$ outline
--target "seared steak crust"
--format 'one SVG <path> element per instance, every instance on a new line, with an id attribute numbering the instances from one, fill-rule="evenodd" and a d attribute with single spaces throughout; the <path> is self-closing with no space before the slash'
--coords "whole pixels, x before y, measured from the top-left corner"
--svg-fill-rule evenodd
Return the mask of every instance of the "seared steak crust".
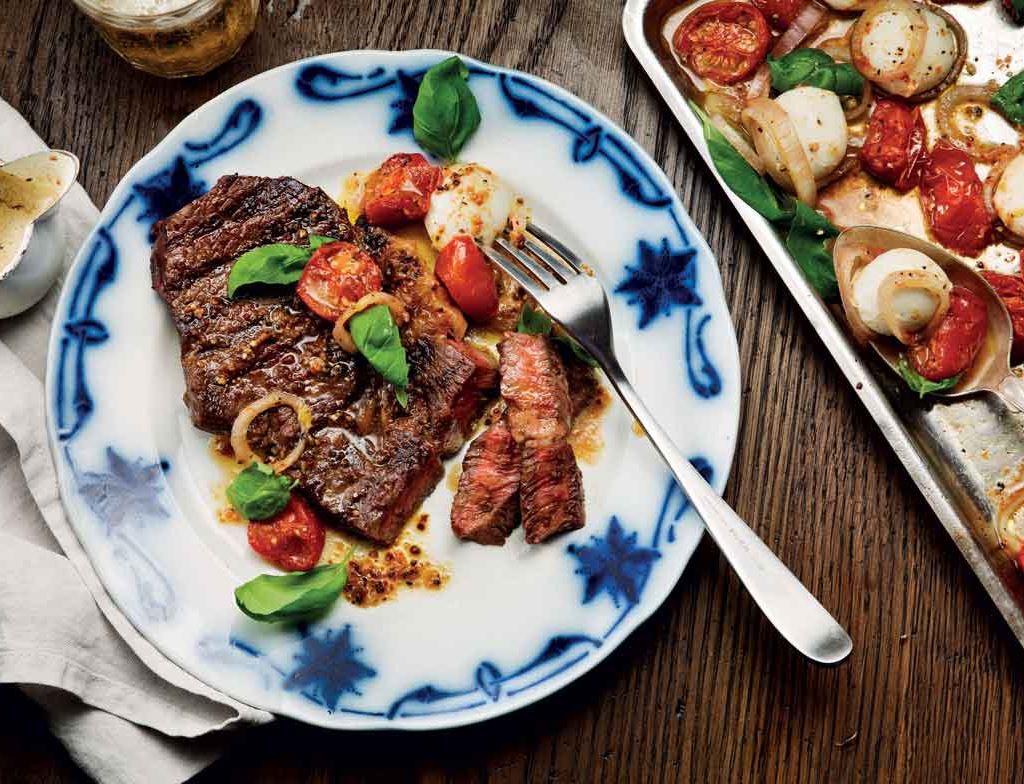
<path id="1" fill-rule="evenodd" d="M 501 419 L 489 427 L 471 443 L 464 459 L 457 492 L 451 509 L 451 524 L 454 533 L 461 539 L 474 541 L 481 544 L 502 545 L 516 525 L 519 504 L 520 468 L 519 446 L 515 441 L 505 421 Z"/>

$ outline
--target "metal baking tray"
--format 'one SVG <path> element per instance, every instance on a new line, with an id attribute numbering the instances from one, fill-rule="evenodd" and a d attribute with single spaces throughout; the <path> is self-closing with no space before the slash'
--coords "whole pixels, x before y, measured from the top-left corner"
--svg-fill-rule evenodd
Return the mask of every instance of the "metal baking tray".
<path id="1" fill-rule="evenodd" d="M 1024 646 L 1024 579 L 1004 542 L 1024 513 L 1024 416 L 1012 413 L 994 396 L 986 395 L 955 403 L 923 403 L 907 391 L 877 359 L 859 350 L 836 315 L 809 285 L 770 224 L 735 195 L 716 173 L 704 141 L 701 123 L 688 105 L 684 92 L 690 79 L 676 61 L 663 32 L 668 16 L 696 3 L 677 0 L 627 0 L 623 15 L 624 34 L 631 49 L 739 213 L 878 426 L 1006 620 L 1018 640 Z M 1019 48 L 1021 31 L 999 16 L 997 2 L 990 0 L 982 5 L 943 5 L 968 30 L 970 61 L 989 64 Z"/>

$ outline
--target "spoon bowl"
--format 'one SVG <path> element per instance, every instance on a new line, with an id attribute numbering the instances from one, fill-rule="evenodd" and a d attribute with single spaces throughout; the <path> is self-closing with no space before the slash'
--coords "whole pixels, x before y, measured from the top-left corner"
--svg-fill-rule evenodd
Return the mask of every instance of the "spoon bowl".
<path id="1" fill-rule="evenodd" d="M 963 374 L 955 386 L 946 391 L 933 393 L 937 396 L 954 399 L 983 392 L 995 393 L 1017 411 L 1024 411 L 1024 383 L 1010 369 L 1013 332 L 1011 317 L 1000 297 L 977 271 L 952 254 L 925 240 L 897 230 L 874 226 L 857 226 L 845 230 L 837 238 L 833 248 L 833 256 L 844 306 L 853 307 L 850 282 L 858 270 L 883 252 L 895 249 L 908 248 L 925 254 L 943 269 L 953 286 L 962 286 L 980 297 L 987 305 L 988 325 L 985 341 L 974 362 Z M 899 375 L 899 363 L 905 352 L 905 347 L 894 338 L 869 339 L 869 344 L 890 368 Z"/>

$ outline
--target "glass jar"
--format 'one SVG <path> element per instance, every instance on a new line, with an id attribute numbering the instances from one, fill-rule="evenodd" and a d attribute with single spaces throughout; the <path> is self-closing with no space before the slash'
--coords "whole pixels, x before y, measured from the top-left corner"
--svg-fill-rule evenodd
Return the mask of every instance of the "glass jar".
<path id="1" fill-rule="evenodd" d="M 90 18 L 100 34 L 116 53 L 137 68 L 155 75 L 174 78 L 199 75 L 207 72 L 231 58 L 253 31 L 259 10 L 259 0 L 73 0 L 78 8 Z"/>

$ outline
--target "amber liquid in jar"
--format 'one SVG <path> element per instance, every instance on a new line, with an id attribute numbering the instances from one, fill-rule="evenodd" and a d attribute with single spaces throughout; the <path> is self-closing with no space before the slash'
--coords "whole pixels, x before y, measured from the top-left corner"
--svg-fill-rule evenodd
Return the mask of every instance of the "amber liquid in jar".
<path id="1" fill-rule="evenodd" d="M 103 38 L 120 56 L 139 69 L 163 77 L 183 77 L 204 74 L 231 58 L 253 31 L 258 14 L 259 0 L 75 0 L 76 5 L 90 18 Z"/>

